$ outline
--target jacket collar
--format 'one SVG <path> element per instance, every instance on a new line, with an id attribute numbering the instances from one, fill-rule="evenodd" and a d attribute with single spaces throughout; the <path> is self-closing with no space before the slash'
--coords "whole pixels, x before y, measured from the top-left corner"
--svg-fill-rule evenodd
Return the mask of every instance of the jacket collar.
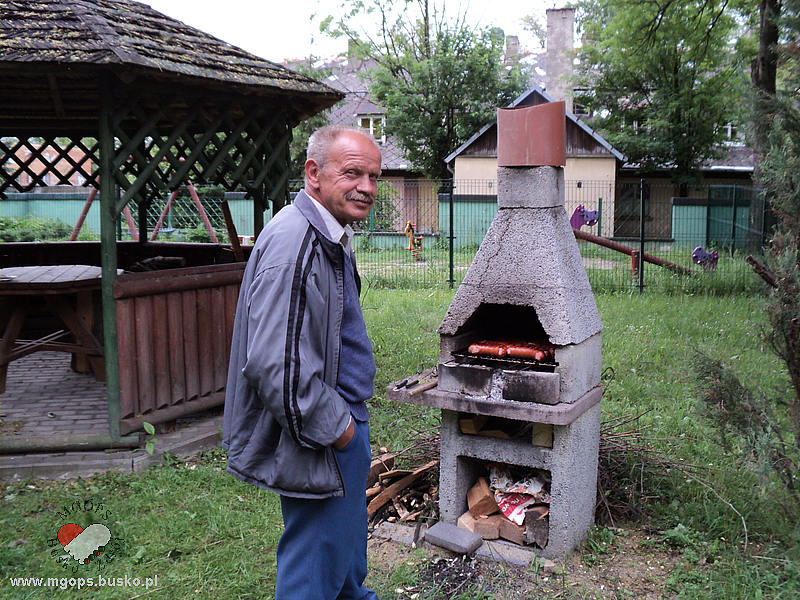
<path id="1" fill-rule="evenodd" d="M 310 223 L 313 227 L 324 234 L 326 239 L 338 243 L 338 240 L 330 240 L 329 229 L 325 221 L 311 198 L 307 194 L 304 190 L 300 190 L 295 198 L 294 204 Z"/>
<path id="2" fill-rule="evenodd" d="M 344 247 L 337 241 L 330 240 L 327 226 L 311 198 L 307 195 L 305 191 L 301 190 L 296 196 L 293 204 L 308 221 L 313 228 L 318 232 L 321 245 L 325 252 L 336 264 L 340 264 L 344 257 Z"/>
<path id="3" fill-rule="evenodd" d="M 328 234 L 328 228 L 319 212 L 311 199 L 304 190 L 300 190 L 295 198 L 293 204 L 304 216 L 315 229 L 323 234 L 321 237 L 321 245 L 327 256 L 340 268 L 342 268 L 344 257 L 344 248 L 340 243 L 330 240 Z M 357 289 L 359 294 L 361 290 L 361 282 L 359 274 L 354 261 L 354 272 Z M 352 257 L 352 247 L 350 251 Z"/>

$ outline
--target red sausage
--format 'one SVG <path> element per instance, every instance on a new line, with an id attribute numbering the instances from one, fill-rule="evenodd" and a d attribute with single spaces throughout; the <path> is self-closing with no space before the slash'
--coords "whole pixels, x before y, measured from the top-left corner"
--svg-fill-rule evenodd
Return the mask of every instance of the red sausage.
<path id="1" fill-rule="evenodd" d="M 481 342 L 472 344 L 468 348 L 469 354 L 487 355 L 501 357 L 506 355 L 506 348 L 503 344 L 492 342 Z"/>
<path id="2" fill-rule="evenodd" d="M 506 351 L 508 356 L 522 358 L 531 358 L 540 361 L 546 360 L 546 352 L 536 348 L 528 346 L 509 346 Z"/>

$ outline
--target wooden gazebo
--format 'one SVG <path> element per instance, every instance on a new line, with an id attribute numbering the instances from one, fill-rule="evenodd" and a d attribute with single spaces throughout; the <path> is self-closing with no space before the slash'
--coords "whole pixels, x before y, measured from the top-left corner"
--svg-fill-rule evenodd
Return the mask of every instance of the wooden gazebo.
<path id="1" fill-rule="evenodd" d="M 121 373 L 118 352 L 125 344 L 145 341 L 159 332 L 147 324 L 203 310 L 222 341 L 228 333 L 232 293 L 230 289 L 190 288 L 198 282 L 215 280 L 236 287 L 242 267 L 231 268 L 231 256 L 218 247 L 193 254 L 188 248 L 170 250 L 193 256 L 196 272 L 170 271 L 170 277 L 123 275 L 115 287 L 117 268 L 134 259 L 165 252 L 146 242 L 147 211 L 152 199 L 177 188 L 185 180 L 246 192 L 253 202 L 256 234 L 261 229 L 266 209 L 278 210 L 288 200 L 289 146 L 293 125 L 338 101 L 342 95 L 325 85 L 253 55 L 155 11 L 145 4 L 124 0 L 3 0 L 0 30 L 0 198 L 8 191 L 24 192 L 48 179 L 67 185 L 75 172 L 98 191 L 101 208 L 101 243 L 0 244 L 0 265 L 96 263 L 102 267 L 102 319 L 111 442 L 141 426 L 141 421 L 162 422 L 220 402 L 221 356 L 212 366 L 189 363 L 185 340 L 150 340 L 157 353 L 174 342 L 186 369 L 199 369 L 195 385 L 177 385 L 171 367 L 178 359 L 170 354 L 159 355 L 157 365 L 124 365 Z M 116 227 L 122 211 L 129 203 L 136 204 L 140 242 L 117 243 Z M 226 351 L 223 342 L 195 330 L 194 344 L 211 343 L 217 355 Z M 150 299 L 124 309 L 125 301 L 140 294 Z M 159 297 L 159 293 L 176 294 L 193 289 L 192 298 Z M 58 157 L 47 160 L 41 149 L 56 149 Z M 120 403 L 120 378 L 129 397 Z M 125 310 L 140 310 L 122 323 Z M 22 173 L 29 175 L 30 183 L 20 185 Z M 31 168 L 34 159 L 45 167 Z M 204 386 L 198 379 L 212 377 Z M 135 353 L 149 352 L 143 345 Z"/>

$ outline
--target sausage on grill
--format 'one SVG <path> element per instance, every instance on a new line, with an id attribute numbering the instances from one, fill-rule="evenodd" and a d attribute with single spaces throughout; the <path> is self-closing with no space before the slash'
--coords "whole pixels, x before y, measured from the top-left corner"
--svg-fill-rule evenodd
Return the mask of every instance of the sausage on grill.
<path id="1" fill-rule="evenodd" d="M 467 349 L 470 354 L 500 357 L 508 356 L 516 358 L 531 359 L 542 362 L 550 358 L 554 358 L 554 353 L 555 347 L 548 343 L 544 342 L 537 342 L 502 340 L 482 340 L 472 344 Z"/>
<path id="2" fill-rule="evenodd" d="M 470 354 L 485 355 L 500 357 L 506 356 L 506 344 L 499 342 L 482 341 L 477 343 L 472 344 L 468 347 L 468 351 Z"/>
<path id="3" fill-rule="evenodd" d="M 506 348 L 507 355 L 511 357 L 533 359 L 539 361 L 544 361 L 546 358 L 546 354 L 543 350 L 529 346 L 521 346 L 513 345 Z"/>

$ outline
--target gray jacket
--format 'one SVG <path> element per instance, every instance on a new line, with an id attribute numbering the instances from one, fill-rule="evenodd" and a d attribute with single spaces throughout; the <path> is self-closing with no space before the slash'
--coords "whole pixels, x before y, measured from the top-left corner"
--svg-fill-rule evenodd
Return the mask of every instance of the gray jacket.
<path id="1" fill-rule="evenodd" d="M 240 479 L 287 496 L 306 498 L 322 498 L 344 495 L 343 483 L 332 445 L 346 430 L 350 417 L 349 404 L 336 392 L 344 299 L 343 284 L 344 247 L 327 238 L 327 230 L 315 206 L 304 192 L 299 193 L 293 205 L 285 207 L 268 223 L 256 242 L 243 277 L 234 324 L 223 421 L 223 446 L 228 452 L 228 471 Z"/>

